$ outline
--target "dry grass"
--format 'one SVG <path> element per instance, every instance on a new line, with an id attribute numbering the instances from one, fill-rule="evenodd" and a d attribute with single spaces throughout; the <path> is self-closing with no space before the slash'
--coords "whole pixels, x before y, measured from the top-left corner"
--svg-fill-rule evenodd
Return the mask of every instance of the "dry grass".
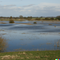
<path id="1" fill-rule="evenodd" d="M 59 32 L 59 34 L 60 34 L 60 33 Z"/>
<path id="2" fill-rule="evenodd" d="M 4 35 L 6 35 L 6 33 L 1 34 Z"/>
<path id="3" fill-rule="evenodd" d="M 1 37 L 0 38 L 0 52 L 5 50 L 6 48 L 6 44 L 7 44 L 5 39 Z"/>
<path id="4" fill-rule="evenodd" d="M 22 59 L 24 59 L 24 57 L 19 58 Z"/>
<path id="5" fill-rule="evenodd" d="M 44 57 L 46 58 L 50 57 L 46 55 Z"/>
<path id="6" fill-rule="evenodd" d="M 5 60 L 10 59 L 14 59 L 18 58 L 19 60 L 20 56 L 16 55 L 6 55 L 4 56 L 0 56 L 2 60 L 3 59 L 7 59 Z"/>
<path id="7" fill-rule="evenodd" d="M 53 24 L 48 24 L 51 25 Z"/>
<path id="8" fill-rule="evenodd" d="M 5 31 L 1 29 L 0 31 Z"/>
<path id="9" fill-rule="evenodd" d="M 26 57 L 26 59 L 29 59 L 29 57 Z"/>
<path id="10" fill-rule="evenodd" d="M 23 33 L 21 34 L 25 34 L 27 33 Z"/>
<path id="11" fill-rule="evenodd" d="M 54 27 L 56 27 L 55 25 Z"/>
<path id="12" fill-rule="evenodd" d="M 8 23 L 2 22 L 0 22 L 0 24 L 6 24 Z"/>
<path id="13" fill-rule="evenodd" d="M 23 51 L 23 55 L 26 55 L 25 51 L 24 53 Z"/>
<path id="14" fill-rule="evenodd" d="M 22 24 L 29 25 L 33 25 L 30 23 L 15 23 L 18 24 Z"/>
<path id="15" fill-rule="evenodd" d="M 36 59 L 39 59 L 41 57 L 39 56 L 35 56 Z"/>

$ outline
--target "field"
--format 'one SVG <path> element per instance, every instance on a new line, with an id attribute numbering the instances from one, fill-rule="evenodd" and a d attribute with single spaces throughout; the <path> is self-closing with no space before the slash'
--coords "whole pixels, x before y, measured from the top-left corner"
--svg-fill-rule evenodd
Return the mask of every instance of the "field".
<path id="1" fill-rule="evenodd" d="M 0 60 L 51 60 L 60 59 L 60 50 L 55 50 L 57 51 L 30 51 L 18 52 L 10 52 L 0 53 Z"/>

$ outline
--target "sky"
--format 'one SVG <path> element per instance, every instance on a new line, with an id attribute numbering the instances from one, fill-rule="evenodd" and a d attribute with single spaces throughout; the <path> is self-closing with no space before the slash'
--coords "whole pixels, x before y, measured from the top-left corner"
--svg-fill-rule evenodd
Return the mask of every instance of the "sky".
<path id="1" fill-rule="evenodd" d="M 9 17 L 9 16 L 18 17 L 21 15 L 27 17 L 28 16 L 39 17 L 43 16 L 44 17 L 51 17 L 60 16 L 60 0 L 0 0 L 0 16 Z"/>

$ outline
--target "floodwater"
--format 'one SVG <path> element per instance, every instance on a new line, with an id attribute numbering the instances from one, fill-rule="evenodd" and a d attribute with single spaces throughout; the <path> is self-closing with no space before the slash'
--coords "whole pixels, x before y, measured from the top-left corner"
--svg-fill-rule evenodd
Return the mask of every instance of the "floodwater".
<path id="1" fill-rule="evenodd" d="M 15 21 L 15 23 L 11 24 L 10 25 L 8 21 L 2 21 L 8 24 L 0 24 L 0 36 L 1 36 L 6 39 L 6 41 L 8 45 L 8 46 L 5 51 L 5 52 L 14 51 L 26 51 L 27 50 L 31 51 L 34 50 L 32 51 L 39 50 L 55 50 L 59 49 L 60 51 L 60 22 L 52 22 L 42 21 L 44 22 L 40 21 L 36 21 L 37 23 L 38 24 L 33 24 L 34 21 Z M 20 24 L 18 23 L 29 23 L 32 25 Z"/>

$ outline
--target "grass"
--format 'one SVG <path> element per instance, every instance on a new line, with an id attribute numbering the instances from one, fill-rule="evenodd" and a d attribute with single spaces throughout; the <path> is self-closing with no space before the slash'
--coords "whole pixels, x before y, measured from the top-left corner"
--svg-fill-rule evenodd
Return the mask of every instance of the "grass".
<path id="1" fill-rule="evenodd" d="M 60 50 L 56 50 L 54 51 L 31 51 L 19 52 L 8 52 L 0 53 L 0 60 L 3 60 L 1 59 L 6 60 L 23 60 L 21 59 L 26 60 L 51 60 L 60 59 Z"/>

